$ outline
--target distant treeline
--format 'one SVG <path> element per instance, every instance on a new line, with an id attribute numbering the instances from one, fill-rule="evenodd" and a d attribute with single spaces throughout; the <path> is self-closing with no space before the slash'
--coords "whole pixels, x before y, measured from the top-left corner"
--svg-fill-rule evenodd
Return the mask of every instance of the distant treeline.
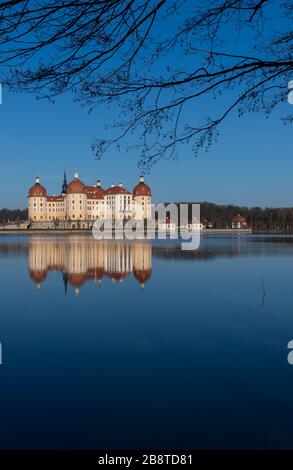
<path id="1" fill-rule="evenodd" d="M 265 208 L 255 207 L 249 208 L 244 206 L 228 205 L 219 205 L 207 202 L 201 202 L 200 205 L 202 223 L 213 228 L 226 228 L 231 227 L 232 218 L 239 214 L 246 217 L 248 227 L 261 230 L 275 229 L 278 230 L 293 230 L 293 208 Z M 28 219 L 28 214 L 27 209 L 23 210 L 17 209 L 18 210 L 0 209 L 0 223 L 15 222 L 20 222 Z M 188 204 L 189 219 L 192 215 L 192 203 L 180 202 L 176 204 Z"/>
<path id="2" fill-rule="evenodd" d="M 213 228 L 226 228 L 231 227 L 232 218 L 239 214 L 242 216 L 246 217 L 247 225 L 252 228 L 262 230 L 274 229 L 279 230 L 293 230 L 293 208 L 267 208 L 253 207 L 249 208 L 244 206 L 228 205 L 219 205 L 207 202 L 200 202 L 201 221 L 206 225 L 209 225 Z M 192 203 L 188 203 L 189 207 L 189 219 L 192 215 Z"/>
<path id="3" fill-rule="evenodd" d="M 28 217 L 28 214 L 27 209 L 23 210 L 17 209 L 13 210 L 7 209 L 3 208 L 5 209 L 0 209 L 0 222 L 1 224 L 9 222 L 17 222 L 26 221 Z"/>

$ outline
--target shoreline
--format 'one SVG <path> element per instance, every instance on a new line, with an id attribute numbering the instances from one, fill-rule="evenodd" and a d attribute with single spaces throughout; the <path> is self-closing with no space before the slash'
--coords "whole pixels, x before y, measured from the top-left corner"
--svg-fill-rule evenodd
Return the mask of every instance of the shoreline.
<path id="1" fill-rule="evenodd" d="M 27 235 L 31 236 L 36 235 L 74 235 L 91 234 L 91 229 L 56 229 L 58 230 L 50 229 L 37 229 L 33 230 L 21 229 L 0 229 L 0 236 L 15 235 Z M 293 231 L 275 230 L 276 229 L 268 230 L 239 229 L 205 229 L 200 231 L 200 235 L 209 234 L 258 234 L 267 235 L 265 234 L 274 235 L 293 235 Z M 167 232 L 167 236 L 171 233 Z M 192 234 L 192 232 L 189 233 Z"/>

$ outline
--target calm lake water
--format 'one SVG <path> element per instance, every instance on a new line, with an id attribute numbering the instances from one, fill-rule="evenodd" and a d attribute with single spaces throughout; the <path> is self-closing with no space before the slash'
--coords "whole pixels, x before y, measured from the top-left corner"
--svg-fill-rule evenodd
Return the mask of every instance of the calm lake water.
<path id="1" fill-rule="evenodd" d="M 293 337 L 293 237 L 239 235 L 233 236 L 202 235 L 200 249 L 195 252 L 181 252 L 179 243 L 173 241 L 120 243 L 96 241 L 87 236 L 53 237 L 0 236 L 0 284 L 1 294 L 0 337 L 2 349 L 2 364 L 0 368 L 0 449 L 210 449 L 255 448 L 274 449 L 293 448 L 293 366 L 288 359 L 288 343 Z"/>

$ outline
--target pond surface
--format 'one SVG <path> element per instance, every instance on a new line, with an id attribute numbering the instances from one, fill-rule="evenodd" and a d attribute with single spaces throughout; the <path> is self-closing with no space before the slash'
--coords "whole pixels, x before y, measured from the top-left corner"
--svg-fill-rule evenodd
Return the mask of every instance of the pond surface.
<path id="1" fill-rule="evenodd" d="M 0 236 L 0 330 L 1 352 L 0 379 L 0 449 L 274 449 L 293 448 L 293 364 L 288 344 L 293 337 L 293 238 L 282 236 L 224 235 L 203 235 L 198 251 L 182 251 L 177 241 L 159 241 L 111 242 L 93 240 L 90 236 L 31 236 Z"/>

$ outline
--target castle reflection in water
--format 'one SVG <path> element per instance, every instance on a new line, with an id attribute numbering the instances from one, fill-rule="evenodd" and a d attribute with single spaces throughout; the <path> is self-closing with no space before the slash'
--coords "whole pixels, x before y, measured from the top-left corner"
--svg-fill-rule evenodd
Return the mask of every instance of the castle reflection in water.
<path id="1" fill-rule="evenodd" d="M 131 243 L 120 241 L 98 241 L 80 236 L 75 237 L 47 239 L 40 237 L 33 237 L 29 240 L 28 247 L 29 273 L 31 278 L 39 289 L 50 271 L 58 271 L 62 273 L 62 277 L 66 294 L 68 284 L 74 288 L 76 295 L 79 295 L 82 285 L 89 281 L 97 282 L 101 284 L 103 278 L 108 277 L 114 282 L 123 282 L 128 276 L 133 275 L 143 289 L 146 283 L 151 276 L 152 264 L 152 245 L 144 240 Z"/>

